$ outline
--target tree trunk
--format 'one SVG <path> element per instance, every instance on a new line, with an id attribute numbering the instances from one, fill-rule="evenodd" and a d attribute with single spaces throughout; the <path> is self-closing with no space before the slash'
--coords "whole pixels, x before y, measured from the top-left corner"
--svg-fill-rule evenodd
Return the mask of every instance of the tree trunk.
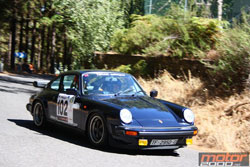
<path id="1" fill-rule="evenodd" d="M 36 34 L 36 20 L 34 20 L 32 31 L 32 38 L 31 53 L 31 57 L 30 62 L 33 63 L 34 63 L 35 49 Z"/>
<path id="2" fill-rule="evenodd" d="M 221 21 L 222 20 L 223 8 L 223 0 L 219 0 L 217 1 L 218 5 L 218 20 Z"/>
<path id="3" fill-rule="evenodd" d="M 67 62 L 68 70 L 71 70 L 71 67 L 72 55 L 73 48 L 71 42 L 69 43 L 68 56 Z"/>
<path id="4" fill-rule="evenodd" d="M 62 69 L 60 61 L 60 57 L 59 56 L 61 52 L 62 54 L 63 47 L 60 45 L 62 45 L 62 41 L 61 43 L 62 39 L 59 37 L 62 35 L 57 34 L 56 36 L 55 51 L 56 66 L 55 68 L 60 71 Z"/>
<path id="5" fill-rule="evenodd" d="M 23 50 L 23 30 L 24 20 L 23 15 L 22 13 L 20 25 L 20 30 L 19 43 L 19 52 L 22 52 Z"/>
<path id="6" fill-rule="evenodd" d="M 8 53 L 7 57 L 5 61 L 5 65 L 9 65 L 7 66 L 10 67 L 9 64 L 10 66 L 11 54 L 11 43 L 12 39 L 12 35 L 10 32 L 9 36 L 8 49 Z"/>
<path id="7" fill-rule="evenodd" d="M 15 54 L 16 38 L 16 21 L 17 23 L 16 16 L 17 18 L 16 14 L 17 14 L 16 2 L 14 1 L 13 9 L 12 14 L 11 27 L 10 25 L 11 29 L 11 35 L 12 33 L 11 43 L 11 70 L 15 70 Z"/>
<path id="8" fill-rule="evenodd" d="M 68 54 L 67 51 L 68 53 L 67 40 L 66 29 L 64 26 L 64 47 L 63 62 L 63 70 L 65 70 L 65 67 L 67 63 Z"/>
<path id="9" fill-rule="evenodd" d="M 29 24 L 30 18 L 29 11 L 30 9 L 28 5 L 28 10 L 26 18 L 25 33 L 25 52 L 27 55 L 26 61 L 27 59 L 28 61 L 28 57 L 29 43 Z M 29 6 L 29 3 L 28 4 Z"/>
<path id="10" fill-rule="evenodd" d="M 47 43 L 46 48 L 46 70 L 49 71 L 50 63 L 50 45 L 51 41 L 50 43 L 51 32 L 51 28 L 49 25 L 47 32 L 47 41 L 46 45 Z"/>
<path id="11" fill-rule="evenodd" d="M 39 64 L 40 62 L 39 66 L 41 71 L 44 72 L 43 65 L 45 49 L 45 27 L 46 29 L 45 25 L 41 25 L 40 32 L 40 42 L 41 40 L 39 47 L 40 45 L 39 58 Z M 41 0 L 40 3 L 40 8 L 44 10 L 41 10 L 40 14 L 40 18 L 44 17 L 45 15 L 45 0 Z"/>
<path id="12" fill-rule="evenodd" d="M 212 4 L 212 0 L 207 0 L 206 7 L 207 11 L 210 11 L 210 17 L 212 15 L 210 9 Z"/>
<path id="13" fill-rule="evenodd" d="M 37 53 L 38 53 L 37 58 L 37 68 L 40 72 L 41 68 L 40 66 L 41 62 L 41 42 L 38 42 L 37 46 L 38 44 Z M 37 41 L 41 41 L 41 31 L 43 30 L 39 29 L 38 32 L 39 30 L 38 38 L 37 36 Z"/>
<path id="14" fill-rule="evenodd" d="M 56 30 L 55 23 L 53 23 L 52 28 L 52 38 L 51 53 L 51 58 L 50 56 L 51 61 L 49 62 L 51 62 L 50 67 L 50 73 L 54 74 L 55 71 L 54 70 L 55 54 L 55 50 L 56 38 Z"/>
<path id="15" fill-rule="evenodd" d="M 133 0 L 131 0 L 130 3 L 129 15 L 133 14 L 134 12 L 134 5 Z"/>
<path id="16" fill-rule="evenodd" d="M 41 35 L 41 43 L 40 58 L 40 69 L 43 70 L 43 61 L 45 60 L 43 60 L 45 48 L 45 26 L 42 26 Z"/>

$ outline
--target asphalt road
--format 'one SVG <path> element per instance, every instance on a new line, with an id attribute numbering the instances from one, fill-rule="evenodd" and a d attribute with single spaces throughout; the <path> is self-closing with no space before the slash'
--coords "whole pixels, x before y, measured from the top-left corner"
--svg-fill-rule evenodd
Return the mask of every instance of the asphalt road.
<path id="1" fill-rule="evenodd" d="M 24 166 L 45 167 L 56 166 L 61 167 L 94 166 L 108 167 L 123 166 L 134 167 L 132 166 L 153 167 L 194 167 L 198 166 L 198 152 L 188 148 L 183 148 L 174 152 L 164 151 L 138 151 L 124 150 L 113 148 L 109 148 L 101 150 L 92 147 L 85 136 L 76 132 L 60 127 L 51 125 L 47 128 L 43 130 L 37 129 L 33 124 L 31 115 L 26 110 L 25 106 L 31 94 L 32 94 L 40 90 L 32 86 L 32 82 L 35 80 L 44 80 L 38 76 L 16 75 L 0 74 L 0 167 L 17 167 Z"/>

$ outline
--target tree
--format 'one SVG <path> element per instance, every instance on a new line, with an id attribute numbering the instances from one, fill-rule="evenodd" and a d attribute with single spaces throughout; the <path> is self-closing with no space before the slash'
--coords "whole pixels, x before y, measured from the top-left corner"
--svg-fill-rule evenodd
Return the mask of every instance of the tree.
<path id="1" fill-rule="evenodd" d="M 16 32 L 17 16 L 17 5 L 16 0 L 14 0 L 13 3 L 12 16 L 10 24 L 12 37 L 11 40 L 11 69 L 14 70 L 15 68 L 15 54 L 16 38 Z"/>
<path id="2" fill-rule="evenodd" d="M 10 65 L 11 53 L 11 38 L 12 40 L 11 31 L 11 27 L 10 29 L 11 24 L 10 21 L 12 17 L 12 9 L 11 4 L 12 6 L 12 1 L 11 1 L 8 3 L 7 4 L 5 0 L 0 0 L 0 7 L 1 5 L 0 16 L 1 14 L 0 20 L 1 24 L 0 25 L 1 32 L 0 37 L 0 48 L 2 53 L 1 56 L 5 55 L 5 59 L 4 62 L 6 65 L 6 66 Z"/>
<path id="3" fill-rule="evenodd" d="M 60 10 L 60 15 L 67 24 L 65 24 L 66 28 L 66 33 L 69 40 L 72 41 L 73 50 L 73 54 L 76 55 L 75 63 L 75 67 L 81 68 L 82 64 L 85 64 L 85 68 L 91 68 L 91 60 L 93 55 L 95 51 L 106 51 L 110 49 L 110 39 L 113 34 L 115 30 L 122 27 L 124 22 L 123 17 L 123 12 L 121 9 L 121 3 L 116 0 L 79 0 L 74 1 L 68 0 L 55 0 L 54 4 L 59 12 Z"/>
<path id="4" fill-rule="evenodd" d="M 23 28 L 24 24 L 24 20 L 23 13 L 21 13 L 20 29 L 19 42 L 19 52 L 22 52 L 23 50 L 23 35 L 24 29 Z"/>
<path id="5" fill-rule="evenodd" d="M 221 21 L 222 20 L 223 8 L 222 9 L 223 5 L 223 0 L 218 0 L 218 20 Z"/>
<path id="6" fill-rule="evenodd" d="M 124 12 L 123 16 L 124 14 L 125 27 L 128 28 L 128 27 L 132 20 L 131 20 L 130 16 L 133 14 L 140 15 L 144 15 L 145 11 L 144 13 L 144 4 L 145 0 L 121 0 L 121 8 Z"/>

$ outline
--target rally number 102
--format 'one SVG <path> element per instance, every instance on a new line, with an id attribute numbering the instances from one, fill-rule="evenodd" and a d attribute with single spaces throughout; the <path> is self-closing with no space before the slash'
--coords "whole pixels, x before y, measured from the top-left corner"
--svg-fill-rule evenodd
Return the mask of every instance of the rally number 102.
<path id="1" fill-rule="evenodd" d="M 67 116 L 68 101 L 66 100 L 60 99 L 59 101 L 58 99 L 57 106 L 57 114 L 61 116 Z"/>

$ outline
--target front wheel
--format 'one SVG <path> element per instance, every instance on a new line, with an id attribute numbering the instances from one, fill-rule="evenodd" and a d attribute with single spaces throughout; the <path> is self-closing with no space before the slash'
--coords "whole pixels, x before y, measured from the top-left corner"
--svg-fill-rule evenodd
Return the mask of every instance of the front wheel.
<path id="1" fill-rule="evenodd" d="M 88 136 L 91 143 L 96 146 L 105 146 L 107 143 L 107 130 L 104 119 L 100 114 L 94 113 L 90 118 L 88 124 Z"/>
<path id="2" fill-rule="evenodd" d="M 42 105 L 40 102 L 36 102 L 38 103 L 35 103 L 33 111 L 33 118 L 34 124 L 38 127 L 44 127 L 46 123 L 46 120 L 43 106 Z"/>

